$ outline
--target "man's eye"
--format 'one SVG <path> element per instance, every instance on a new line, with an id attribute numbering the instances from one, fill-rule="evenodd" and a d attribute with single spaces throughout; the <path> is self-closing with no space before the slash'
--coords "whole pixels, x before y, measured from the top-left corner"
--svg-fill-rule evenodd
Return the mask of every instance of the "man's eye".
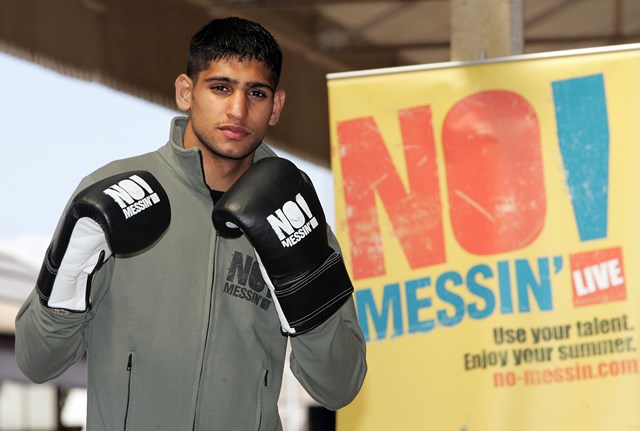
<path id="1" fill-rule="evenodd" d="M 251 90 L 249 94 L 254 97 L 257 97 L 262 98 L 267 97 L 266 93 L 262 92 L 264 91 L 256 90 Z"/>
<path id="2" fill-rule="evenodd" d="M 222 85 L 214 85 L 210 87 L 212 88 L 211 89 L 218 92 L 224 92 L 228 91 L 227 87 L 226 87 Z"/>

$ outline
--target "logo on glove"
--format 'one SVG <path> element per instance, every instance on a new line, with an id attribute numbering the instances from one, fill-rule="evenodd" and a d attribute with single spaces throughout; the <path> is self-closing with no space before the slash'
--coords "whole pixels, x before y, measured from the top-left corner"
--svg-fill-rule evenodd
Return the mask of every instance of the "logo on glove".
<path id="1" fill-rule="evenodd" d="M 307 203 L 300 193 L 295 196 L 295 201 L 288 201 L 284 203 L 281 209 L 276 210 L 274 214 L 270 214 L 267 218 L 267 220 L 280 240 L 283 247 L 291 247 L 300 241 L 312 232 L 318 225 L 317 219 L 311 212 Z"/>
<path id="2" fill-rule="evenodd" d="M 103 192 L 110 197 L 119 205 L 123 212 L 125 219 L 129 218 L 160 202 L 160 199 L 147 182 L 137 175 L 133 175 L 126 179 L 122 180 L 106 189 Z"/>

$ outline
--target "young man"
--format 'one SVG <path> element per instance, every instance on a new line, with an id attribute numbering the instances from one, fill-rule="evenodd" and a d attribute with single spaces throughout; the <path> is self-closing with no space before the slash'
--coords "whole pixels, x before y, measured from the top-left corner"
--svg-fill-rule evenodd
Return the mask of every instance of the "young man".
<path id="1" fill-rule="evenodd" d="M 335 240 L 325 222 L 307 177 L 278 158 L 262 141 L 268 127 L 276 124 L 285 101 L 285 92 L 278 88 L 282 55 L 274 38 L 259 24 L 237 18 L 215 19 L 195 34 L 190 43 L 187 73 L 179 76 L 175 82 L 177 106 L 189 116 L 173 119 L 168 143 L 155 152 L 110 163 L 83 179 L 60 220 L 35 288 L 16 318 L 16 357 L 21 370 L 36 383 L 56 378 L 86 353 L 88 360 L 88 427 L 91 431 L 120 429 L 221 430 L 282 430 L 277 408 L 288 339 L 291 344 L 290 366 L 295 376 L 314 399 L 329 409 L 339 409 L 354 399 L 366 375 L 365 345 L 351 297 L 352 289 Z M 297 223 L 297 217 L 310 221 L 283 241 L 271 239 Z"/>

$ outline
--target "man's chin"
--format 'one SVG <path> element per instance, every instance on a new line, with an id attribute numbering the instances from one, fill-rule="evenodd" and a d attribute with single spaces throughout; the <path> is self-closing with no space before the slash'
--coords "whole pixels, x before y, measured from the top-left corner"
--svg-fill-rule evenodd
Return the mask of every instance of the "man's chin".
<path id="1" fill-rule="evenodd" d="M 218 157 L 222 159 L 233 161 L 241 161 L 246 159 L 254 154 L 255 150 L 255 149 L 249 151 L 242 152 L 224 151 L 214 151 L 214 154 Z"/>

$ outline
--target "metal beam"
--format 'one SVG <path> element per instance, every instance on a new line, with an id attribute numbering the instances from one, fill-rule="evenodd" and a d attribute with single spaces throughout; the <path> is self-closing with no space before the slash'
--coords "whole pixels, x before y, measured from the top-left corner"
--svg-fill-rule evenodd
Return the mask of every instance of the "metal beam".
<path id="1" fill-rule="evenodd" d="M 390 0 L 220 0 L 215 3 L 221 6 L 232 7 L 236 9 L 245 8 L 256 8 L 256 7 L 273 9 L 278 8 L 307 8 L 310 6 L 321 6 L 347 4 L 362 3 L 390 3 Z M 393 0 L 392 3 L 430 3 L 439 2 L 443 3 L 451 0 Z"/>

